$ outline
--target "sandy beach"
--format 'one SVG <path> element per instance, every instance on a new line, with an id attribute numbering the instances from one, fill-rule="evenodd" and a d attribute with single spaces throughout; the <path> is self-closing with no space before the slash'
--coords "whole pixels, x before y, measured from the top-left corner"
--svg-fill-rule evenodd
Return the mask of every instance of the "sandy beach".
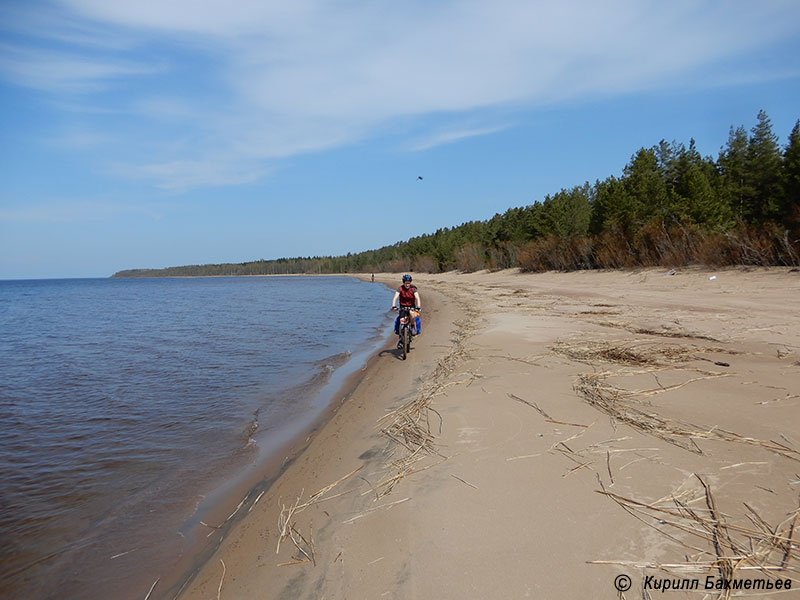
<path id="1" fill-rule="evenodd" d="M 180 599 L 497 598 L 649 598 L 669 585 L 691 589 L 670 592 L 670 599 L 737 596 L 800 598 L 800 271 L 785 269 L 692 269 L 524 274 L 514 271 L 413 275 L 423 299 L 423 332 L 406 362 L 399 359 L 391 344 L 373 360 L 338 410 L 263 494 L 249 495 L 232 527 L 219 529 L 219 546 L 179 594 Z M 376 282 L 399 285 L 398 274 L 376 274 Z M 714 588 L 725 580 L 739 586 L 736 591 Z M 153 599 L 166 594 L 155 585 Z"/>

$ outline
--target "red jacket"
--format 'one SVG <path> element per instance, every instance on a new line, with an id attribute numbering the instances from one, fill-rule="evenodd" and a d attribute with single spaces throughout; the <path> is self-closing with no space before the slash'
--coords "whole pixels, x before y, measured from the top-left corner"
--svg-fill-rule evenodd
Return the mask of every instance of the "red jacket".
<path id="1" fill-rule="evenodd" d="M 399 302 L 400 306 L 415 306 L 415 295 L 417 291 L 416 286 L 412 285 L 407 288 L 403 285 L 398 288 L 399 296 Z"/>

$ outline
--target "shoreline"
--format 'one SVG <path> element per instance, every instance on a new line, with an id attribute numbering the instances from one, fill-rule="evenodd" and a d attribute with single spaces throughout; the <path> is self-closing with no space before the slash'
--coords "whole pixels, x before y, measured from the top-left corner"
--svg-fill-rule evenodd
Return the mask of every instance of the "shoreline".
<path id="1" fill-rule="evenodd" d="M 691 268 L 670 276 L 661 270 L 527 274 L 517 272 L 413 275 L 423 297 L 423 335 L 406 363 L 376 362 L 343 404 L 274 483 L 253 511 L 239 521 L 179 598 L 510 597 L 617 597 L 613 578 L 623 572 L 637 585 L 667 562 L 716 575 L 714 547 L 646 515 L 630 516 L 637 500 L 657 510 L 669 510 L 673 496 L 699 510 L 713 496 L 724 518 L 716 524 L 736 540 L 741 522 L 749 525 L 742 502 L 785 538 L 793 514 L 798 514 L 796 473 L 800 442 L 791 424 L 800 422 L 800 392 L 786 383 L 800 374 L 800 317 L 790 310 L 800 288 L 800 276 L 788 269 L 735 270 Z M 395 442 L 379 431 L 378 420 L 424 400 L 418 413 L 430 435 L 415 447 L 414 431 L 395 431 Z M 798 530 L 782 576 L 798 579 Z M 614 407 L 590 400 L 611 388 L 630 400 Z M 456 314 L 456 306 L 470 309 L 479 297 L 480 313 Z M 780 555 L 749 558 L 754 566 L 760 560 L 780 561 Z M 376 274 L 376 281 L 395 281 L 398 275 Z M 682 543 L 696 548 L 691 562 Z M 736 571 L 739 577 L 756 577 L 749 571 Z"/>
<path id="2" fill-rule="evenodd" d="M 446 352 L 440 348 L 426 349 L 424 362 L 417 360 L 422 352 L 423 339 L 446 340 L 454 321 L 450 307 L 451 300 L 435 292 L 427 292 L 424 301 L 423 337 L 418 338 L 408 359 L 402 362 L 395 353 L 393 340 L 383 351 L 372 357 L 357 384 L 335 409 L 332 415 L 307 441 L 302 449 L 271 484 L 259 502 L 259 507 L 270 506 L 270 510 L 297 499 L 297 495 L 308 496 L 314 492 L 312 482 L 323 488 L 358 468 L 363 461 L 369 462 L 378 471 L 382 470 L 382 460 L 388 456 L 380 431 L 376 428 L 377 419 L 385 415 L 385 406 L 371 401 L 376 392 L 384 398 L 391 386 L 397 385 L 397 392 L 388 394 L 395 405 L 414 394 L 415 381 L 431 376 L 432 364 Z M 205 580 L 209 573 L 220 566 L 214 558 L 204 563 L 194 575 L 193 580 L 176 598 L 201 597 L 213 588 L 212 582 Z M 274 524 L 262 519 L 254 512 L 233 528 L 228 540 L 236 540 L 243 530 L 245 535 L 259 535 L 256 530 L 263 528 L 274 531 Z M 394 275 L 376 275 L 375 284 L 388 285 L 397 279 Z M 263 549 L 263 555 L 269 559 L 277 557 L 273 547 Z M 364 444 L 365 439 L 370 447 L 353 455 L 349 450 Z M 223 552 L 226 544 L 238 545 L 238 541 L 227 541 L 219 548 Z M 296 489 L 297 481 L 307 481 L 303 489 Z M 330 481 L 324 480 L 328 473 L 339 473 Z M 280 556 L 287 555 L 287 546 L 285 541 Z M 346 482 L 361 481 L 354 474 Z M 371 479 L 370 474 L 358 473 L 359 477 Z M 328 452 L 334 447 L 343 451 L 335 453 Z M 342 497 L 351 496 L 350 491 Z M 359 277 L 365 280 L 369 275 Z"/>
<path id="3" fill-rule="evenodd" d="M 28 396 L 66 400 L 47 414 L 58 422 L 40 421 L 41 439 L 32 421 L 30 437 L 17 433 L 18 443 L 4 446 L 10 459 L 8 504 L 5 514 L 8 531 L 2 588 L 9 597 L 72 595 L 141 599 L 157 579 L 162 589 L 195 564 L 198 552 L 213 552 L 214 534 L 230 526 L 240 502 L 258 485 L 267 486 L 324 422 L 357 383 L 368 359 L 382 347 L 390 325 L 384 306 L 389 292 L 349 278 L 301 285 L 300 289 L 357 289 L 353 304 L 365 309 L 334 323 L 317 305 L 306 303 L 320 329 L 306 327 L 265 343 L 261 336 L 226 325 L 219 336 L 202 336 L 202 343 L 179 343 L 183 333 L 171 337 L 169 328 L 147 337 L 113 335 L 121 344 L 111 343 L 96 371 L 86 357 L 104 346 L 83 332 L 107 331 L 91 318 L 83 326 L 53 327 L 54 331 L 75 331 L 75 336 L 62 336 L 74 354 L 64 378 L 51 375 L 52 385 L 18 386 L 20 402 L 16 401 L 12 382 L 6 395 L 12 415 L 25 409 Z M 65 283 L 65 294 L 57 286 L 44 285 L 34 308 L 54 297 L 107 297 L 94 291 L 108 289 L 100 279 Z M 40 357 L 20 353 L 19 365 L 44 364 L 50 355 L 44 347 Z M 121 311 L 130 322 L 146 322 L 150 311 L 126 309 Z M 242 310 L 231 317 L 243 323 L 262 323 L 261 315 Z M 220 340 L 230 343 L 210 362 L 204 350 Z M 128 344 L 151 351 L 113 353 Z M 136 308 L 147 307 L 154 294 L 147 292 Z M 22 464 L 31 468 L 14 470 L 16 448 Z M 277 323 L 269 326 L 272 334 L 288 329 Z M 228 290 L 228 285 L 188 289 Z M 153 368 L 134 369 L 150 359 Z M 57 354 L 59 338 L 54 335 L 53 354 Z M 81 394 L 90 388 L 97 391 L 88 398 Z M 281 319 L 293 330 L 295 321 Z M 143 359 L 124 360 L 127 354 Z M 169 360 L 180 356 L 180 366 Z"/>
<path id="4" fill-rule="evenodd" d="M 311 394 L 317 412 L 310 421 L 297 424 L 285 423 L 279 433 L 282 440 L 278 444 L 269 439 L 268 448 L 258 442 L 258 455 L 235 473 L 220 481 L 219 485 L 208 492 L 193 514 L 183 524 L 179 533 L 185 541 L 181 555 L 169 569 L 152 580 L 141 580 L 142 584 L 147 583 L 151 600 L 178 597 L 217 550 L 221 541 L 261 499 L 308 447 L 314 437 L 332 418 L 358 387 L 361 381 L 374 365 L 378 357 L 378 349 L 384 347 L 390 333 L 380 332 L 369 340 L 364 348 L 353 353 L 344 364 L 334 369 L 329 380 Z M 305 421 L 308 417 L 297 420 Z"/>

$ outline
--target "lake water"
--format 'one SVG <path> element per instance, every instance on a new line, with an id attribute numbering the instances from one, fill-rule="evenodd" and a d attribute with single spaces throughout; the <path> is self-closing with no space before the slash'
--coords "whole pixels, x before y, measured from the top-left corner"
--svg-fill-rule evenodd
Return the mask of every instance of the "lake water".
<path id="1" fill-rule="evenodd" d="M 212 490 L 258 458 L 263 458 L 321 415 L 330 399 L 326 393 L 385 344 L 392 318 L 386 314 L 392 293 L 383 286 L 344 277 L 260 277 L 195 279 L 103 279 L 0 282 L 0 597 L 14 598 L 143 598 L 142 577 L 154 581 L 166 557 L 187 551 L 184 530 Z"/>

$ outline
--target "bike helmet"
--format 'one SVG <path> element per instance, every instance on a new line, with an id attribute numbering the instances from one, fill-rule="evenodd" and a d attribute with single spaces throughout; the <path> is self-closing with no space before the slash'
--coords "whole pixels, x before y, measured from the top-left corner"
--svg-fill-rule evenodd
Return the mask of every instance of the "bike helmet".
<path id="1" fill-rule="evenodd" d="M 404 282 L 408 281 L 409 282 L 413 281 L 411 275 L 407 274 L 406 274 L 402 276 L 402 281 Z"/>

